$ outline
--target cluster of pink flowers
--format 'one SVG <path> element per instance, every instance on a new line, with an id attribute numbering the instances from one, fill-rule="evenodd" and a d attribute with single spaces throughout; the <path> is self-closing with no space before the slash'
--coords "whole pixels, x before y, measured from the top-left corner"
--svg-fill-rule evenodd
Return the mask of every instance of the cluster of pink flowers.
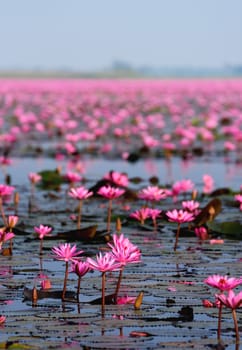
<path id="1" fill-rule="evenodd" d="M 1 80 L 0 85 L 0 93 L 3 99 L 0 109 L 2 131 L 0 138 L 2 145 L 7 149 L 19 151 L 18 146 L 25 141 L 26 137 L 52 140 L 58 135 L 59 141 L 55 151 L 57 156 L 71 157 L 84 149 L 96 149 L 98 153 L 107 154 L 114 152 L 120 156 L 124 155 L 128 157 L 132 145 L 134 149 L 148 148 L 152 152 L 162 152 L 168 156 L 175 152 L 180 154 L 189 153 L 198 146 L 211 152 L 219 134 L 219 139 L 223 139 L 225 152 L 237 152 L 240 146 L 241 138 L 241 105 L 240 97 L 242 85 L 240 80 L 212 80 L 156 81 L 140 81 L 84 80 L 79 81 L 31 80 Z M 8 117 L 14 114 L 14 122 L 8 123 Z M 4 157 L 4 164 L 9 161 Z"/>
<path id="2" fill-rule="evenodd" d="M 65 299 L 66 286 L 68 274 L 68 263 L 71 262 L 72 264 L 72 271 L 76 273 L 79 279 L 85 275 L 88 271 L 92 270 L 96 270 L 102 272 L 103 276 L 107 271 L 118 271 L 128 264 L 133 263 L 140 263 L 141 253 L 137 246 L 131 243 L 129 239 L 122 234 L 120 235 L 114 234 L 112 242 L 108 243 L 109 251 L 104 254 L 100 252 L 96 255 L 96 259 L 88 257 L 85 261 L 78 256 L 84 252 L 80 250 L 78 252 L 76 245 L 71 246 L 69 243 L 61 244 L 58 246 L 54 246 L 52 250 L 55 259 L 63 261 L 66 263 L 66 271 L 63 289 L 63 293 L 62 298 Z M 102 290 L 102 294 L 103 305 L 105 302 L 105 286 L 103 286 Z M 116 294 L 118 294 L 118 290 L 116 290 Z M 121 276 L 119 282 L 120 285 Z M 78 295 L 79 293 L 79 287 L 78 289 Z"/>
<path id="3" fill-rule="evenodd" d="M 237 320 L 236 313 L 236 309 L 242 307 L 242 291 L 236 294 L 233 290 L 240 285 L 242 285 L 242 276 L 238 278 L 233 277 L 218 275 L 212 275 L 207 277 L 204 281 L 207 285 L 211 286 L 219 290 L 220 292 L 219 294 L 215 293 L 216 302 L 215 300 L 215 305 L 219 307 L 218 330 L 218 338 L 220 338 L 221 326 L 222 305 L 225 306 L 232 310 L 233 317 L 236 336 L 236 341 L 239 342 L 239 333 Z M 205 301 L 204 304 L 206 306 L 211 306 L 211 303 Z"/>

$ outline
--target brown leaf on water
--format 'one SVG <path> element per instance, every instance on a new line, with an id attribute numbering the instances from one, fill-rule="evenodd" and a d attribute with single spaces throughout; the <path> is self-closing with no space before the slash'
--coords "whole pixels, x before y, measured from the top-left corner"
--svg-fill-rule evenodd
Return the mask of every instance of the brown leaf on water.
<path id="1" fill-rule="evenodd" d="M 218 198 L 214 198 L 206 205 L 195 219 L 194 222 L 195 226 L 201 226 L 207 223 L 208 222 L 213 221 L 216 216 L 221 212 L 222 208 L 222 203 L 220 199 Z"/>
<path id="2" fill-rule="evenodd" d="M 93 226 L 86 227 L 84 228 L 67 231 L 63 232 L 59 232 L 57 235 L 58 238 L 70 240 L 74 240 L 89 241 L 94 239 L 96 235 L 97 231 L 97 225 L 93 225 Z"/>

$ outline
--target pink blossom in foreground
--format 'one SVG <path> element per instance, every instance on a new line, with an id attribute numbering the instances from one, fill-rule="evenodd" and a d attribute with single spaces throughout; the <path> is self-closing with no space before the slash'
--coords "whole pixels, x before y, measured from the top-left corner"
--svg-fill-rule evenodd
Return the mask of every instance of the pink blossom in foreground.
<path id="1" fill-rule="evenodd" d="M 138 196 L 138 198 L 143 199 L 149 201 L 160 201 L 161 199 L 165 199 L 167 196 L 166 191 L 156 186 L 148 186 L 148 187 L 143 189 L 139 191 Z"/>
<path id="2" fill-rule="evenodd" d="M 92 196 L 93 194 L 93 192 L 89 190 L 82 186 L 81 186 L 77 188 L 71 188 L 69 192 L 68 191 L 69 196 L 78 200 L 83 200 L 88 198 Z"/>
<path id="3" fill-rule="evenodd" d="M 148 208 L 142 208 L 138 210 L 137 210 L 130 214 L 130 217 L 137 219 L 142 224 L 144 224 L 145 220 L 150 217 L 150 209 Z"/>
<path id="4" fill-rule="evenodd" d="M 52 230 L 52 228 L 48 226 L 45 226 L 41 224 L 39 227 L 35 226 L 34 229 L 38 236 L 38 238 L 42 240 L 45 236 L 51 236 L 50 233 Z"/>
<path id="5" fill-rule="evenodd" d="M 96 260 L 95 260 L 91 258 L 87 258 L 87 262 L 93 270 L 96 270 L 102 272 L 112 271 L 116 271 L 120 270 L 121 264 L 118 262 L 116 260 L 113 255 L 109 252 L 105 253 L 104 256 L 101 252 L 96 255 Z"/>
<path id="6" fill-rule="evenodd" d="M 111 171 L 105 175 L 104 178 L 111 181 L 118 186 L 127 187 L 129 182 L 128 177 L 125 173 L 121 173 L 116 171 Z"/>
<path id="7" fill-rule="evenodd" d="M 130 242 L 130 240 L 122 234 L 120 236 L 114 233 L 113 237 L 113 241 L 112 243 L 108 242 L 108 246 L 112 249 L 111 252 L 116 261 L 117 261 L 123 266 L 130 263 L 136 263 L 140 262 L 141 253 L 137 246 Z"/>
<path id="8" fill-rule="evenodd" d="M 232 289 L 231 288 L 228 292 L 228 295 L 222 294 L 216 294 L 216 298 L 224 305 L 229 308 L 234 309 L 236 309 L 242 307 L 242 291 L 241 291 L 237 294 L 236 295 Z"/>
<path id="9" fill-rule="evenodd" d="M 204 194 L 208 194 L 211 193 L 214 188 L 214 179 L 212 178 L 213 177 L 207 174 L 204 174 L 203 177 L 203 184 L 204 182 L 203 191 Z"/>
<path id="10" fill-rule="evenodd" d="M 204 283 L 208 284 L 210 286 L 217 288 L 221 291 L 228 291 L 242 284 L 242 277 L 238 278 L 230 277 L 226 275 L 225 276 L 219 275 L 210 275 L 212 276 L 208 276 L 208 278 L 204 280 Z"/>
<path id="11" fill-rule="evenodd" d="M 59 244 L 59 246 L 54 246 L 52 249 L 53 254 L 54 252 L 54 258 L 58 260 L 62 260 L 66 262 L 71 261 L 72 261 L 78 258 L 79 255 L 83 253 L 82 249 L 78 251 L 76 245 L 71 246 L 69 243 L 65 243 L 63 244 Z"/>
<path id="12" fill-rule="evenodd" d="M 189 222 L 194 220 L 194 218 L 193 214 L 188 212 L 184 210 L 177 210 L 175 209 L 171 211 L 167 211 L 166 214 L 170 222 L 175 222 L 180 224 L 182 223 Z"/>
<path id="13" fill-rule="evenodd" d="M 125 190 L 118 188 L 113 187 L 108 185 L 109 186 L 103 186 L 99 189 L 97 193 L 102 196 L 108 199 L 114 199 L 119 197 L 124 194 Z"/>

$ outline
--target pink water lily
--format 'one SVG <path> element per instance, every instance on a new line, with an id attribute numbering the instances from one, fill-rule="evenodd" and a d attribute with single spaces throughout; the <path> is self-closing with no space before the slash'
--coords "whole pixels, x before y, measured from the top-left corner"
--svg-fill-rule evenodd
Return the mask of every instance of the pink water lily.
<path id="1" fill-rule="evenodd" d="M 119 197 L 125 193 L 125 190 L 120 188 L 113 187 L 108 185 L 109 186 L 103 186 L 99 189 L 97 193 L 102 196 L 108 199 L 114 199 Z"/>
<path id="2" fill-rule="evenodd" d="M 229 290 L 228 293 L 228 295 L 222 294 L 220 294 L 216 295 L 217 299 L 224 305 L 232 310 L 232 314 L 234 322 L 234 325 L 236 337 L 236 342 L 238 343 L 240 338 L 239 335 L 238 323 L 237 320 L 236 309 L 242 307 L 242 291 L 240 292 L 236 295 L 233 290 Z"/>
<path id="3" fill-rule="evenodd" d="M 70 243 L 65 243 L 63 244 L 59 244 L 59 246 L 54 246 L 52 249 L 53 254 L 54 252 L 54 258 L 58 260 L 62 260 L 66 262 L 71 261 L 72 261 L 78 258 L 79 255 L 83 253 L 83 251 L 81 250 L 77 250 L 75 243 L 72 247 Z"/>
<path id="4" fill-rule="evenodd" d="M 2 315 L 0 315 L 0 325 L 4 324 L 6 320 L 6 316 Z"/>
<path id="5" fill-rule="evenodd" d="M 89 190 L 82 186 L 75 188 L 71 188 L 69 192 L 68 191 L 69 196 L 70 196 L 75 199 L 79 200 L 83 200 L 88 198 L 92 196 L 93 194 L 93 192 Z"/>
<path id="6" fill-rule="evenodd" d="M 150 208 L 145 207 L 135 211 L 130 214 L 130 217 L 137 219 L 142 225 L 144 224 L 146 219 L 150 217 Z"/>
<path id="7" fill-rule="evenodd" d="M 231 290 L 242 284 L 242 277 L 238 278 L 232 277 L 230 277 L 226 275 L 222 276 L 223 275 L 215 275 L 217 274 L 209 276 L 203 281 L 208 285 L 218 289 L 222 292 Z"/>
<path id="8" fill-rule="evenodd" d="M 167 196 L 167 194 L 165 190 L 160 188 L 156 186 L 148 186 L 148 187 L 143 189 L 139 191 L 138 196 L 140 199 L 144 199 L 144 200 L 153 202 L 156 201 L 160 201 L 161 199 L 165 199 Z"/>
<path id="9" fill-rule="evenodd" d="M 120 188 L 113 187 L 108 185 L 109 186 L 103 186 L 99 189 L 97 193 L 103 197 L 109 199 L 108 211 L 107 218 L 107 229 L 108 233 L 110 231 L 111 219 L 112 207 L 112 203 L 113 199 L 117 198 L 121 196 L 125 193 L 125 190 Z"/>
<path id="10" fill-rule="evenodd" d="M 40 254 L 42 254 L 43 242 L 44 237 L 49 236 L 51 236 L 50 232 L 52 231 L 52 228 L 48 226 L 45 226 L 41 224 L 39 227 L 36 226 L 35 225 L 34 230 L 37 234 L 39 239 L 40 239 Z"/>
<path id="11" fill-rule="evenodd" d="M 79 200 L 78 210 L 77 223 L 77 229 L 80 229 L 81 225 L 82 206 L 84 200 L 92 196 L 93 194 L 93 192 L 89 190 L 82 186 L 81 186 L 77 188 L 71 188 L 69 192 L 67 193 L 73 198 Z"/>
<path id="12" fill-rule="evenodd" d="M 84 252 L 80 250 L 78 252 L 76 245 L 71 246 L 69 243 L 63 243 L 65 244 L 61 244 L 58 246 L 54 246 L 52 249 L 53 254 L 54 252 L 54 258 L 58 260 L 62 260 L 65 261 L 65 274 L 63 287 L 62 294 L 62 300 L 65 300 L 66 289 L 68 276 L 68 262 L 70 261 L 72 262 L 76 260 L 74 259 L 78 259 L 78 256 Z"/>
<path id="13" fill-rule="evenodd" d="M 74 260 L 72 263 L 72 272 L 76 273 L 76 274 L 78 277 L 77 294 L 77 300 L 79 301 L 80 288 L 81 282 L 81 278 L 88 273 L 91 269 L 91 268 L 88 262 L 86 261 L 78 260 Z"/>
<path id="14" fill-rule="evenodd" d="M 185 210 L 177 210 L 175 209 L 171 211 L 167 211 L 166 214 L 170 222 L 176 222 L 178 225 L 174 247 L 174 251 L 176 251 L 177 246 L 179 237 L 180 230 L 180 226 L 182 223 L 189 222 L 194 220 L 194 218 L 193 214 L 188 212 Z"/>
<path id="15" fill-rule="evenodd" d="M 222 304 L 229 308 L 234 309 L 236 309 L 242 307 L 242 291 L 237 294 L 236 295 L 232 289 L 231 288 L 228 292 L 228 295 L 222 294 L 216 294 L 216 296 Z"/>
<path id="16" fill-rule="evenodd" d="M 118 186 L 127 187 L 129 182 L 127 174 L 122 173 L 115 171 L 111 171 L 105 175 L 104 178 L 105 179 L 109 180 L 114 183 L 114 184 Z"/>
<path id="17" fill-rule="evenodd" d="M 0 250 L 1 250 L 3 243 L 14 238 L 15 237 L 14 233 L 10 232 L 6 232 L 5 230 L 0 229 Z"/>
<path id="18" fill-rule="evenodd" d="M 105 253 L 104 256 L 100 251 L 100 253 L 96 255 L 96 260 L 95 260 L 91 258 L 87 258 L 87 261 L 92 269 L 95 270 L 102 272 L 102 315 L 104 315 L 105 309 L 105 292 L 106 276 L 106 272 L 112 271 L 116 271 L 120 270 L 121 266 L 121 265 L 110 252 Z"/>

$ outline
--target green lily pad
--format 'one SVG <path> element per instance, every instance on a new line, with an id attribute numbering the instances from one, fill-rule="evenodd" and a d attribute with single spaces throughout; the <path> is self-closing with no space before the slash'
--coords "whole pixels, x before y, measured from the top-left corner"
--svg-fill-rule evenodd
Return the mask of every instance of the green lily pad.
<path id="1" fill-rule="evenodd" d="M 223 222 L 221 223 L 213 221 L 214 222 L 208 222 L 207 224 L 208 228 L 214 231 L 222 234 L 229 238 L 234 239 L 242 239 L 242 223 L 238 222 L 239 221 L 227 222 Z"/>
<path id="2" fill-rule="evenodd" d="M 59 169 L 56 169 L 52 170 L 44 170 L 38 173 L 40 174 L 42 178 L 40 183 L 38 183 L 38 187 L 42 188 L 40 189 L 48 190 L 52 189 L 53 190 L 58 190 L 60 186 L 60 185 L 64 183 L 64 179 L 63 177 L 58 170 Z"/>

